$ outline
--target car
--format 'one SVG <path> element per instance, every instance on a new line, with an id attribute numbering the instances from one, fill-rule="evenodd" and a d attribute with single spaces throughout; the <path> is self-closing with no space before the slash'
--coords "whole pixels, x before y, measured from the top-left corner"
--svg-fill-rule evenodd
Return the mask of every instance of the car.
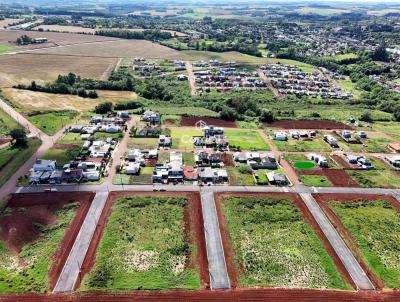
<path id="1" fill-rule="evenodd" d="M 56 188 L 46 188 L 42 191 L 47 192 L 58 192 L 58 189 Z"/>

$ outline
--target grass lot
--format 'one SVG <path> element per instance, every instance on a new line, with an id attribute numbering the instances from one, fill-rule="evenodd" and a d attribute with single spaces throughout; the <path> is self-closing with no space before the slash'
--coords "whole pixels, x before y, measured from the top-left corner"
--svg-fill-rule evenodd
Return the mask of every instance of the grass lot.
<path id="1" fill-rule="evenodd" d="M 383 188 L 400 188 L 400 178 L 398 174 L 394 171 L 388 169 L 382 170 L 384 169 L 377 169 L 375 170 L 362 171 L 354 170 L 347 170 L 346 172 L 354 179 L 363 187 L 370 188 L 376 187 Z"/>
<path id="2" fill-rule="evenodd" d="M 310 225 L 305 222 L 301 213 L 294 203 L 290 199 L 274 197 L 231 197 L 224 200 L 222 204 L 222 209 L 230 235 L 234 252 L 234 261 L 239 277 L 239 286 L 248 287 L 283 287 L 330 288 L 347 289 L 351 288 L 343 280 L 334 263 Z"/>
<path id="3" fill-rule="evenodd" d="M 34 138 L 28 140 L 28 147 L 23 149 L 16 149 L 12 146 L 10 146 L 0 150 L 0 187 L 22 166 L 37 150 L 41 144 L 41 140 Z"/>
<path id="4" fill-rule="evenodd" d="M 400 261 L 399 257 L 400 251 L 400 242 L 397 237 L 400 231 L 400 221 L 398 212 L 387 201 L 377 201 L 372 202 L 365 200 L 359 200 L 351 202 L 330 202 L 329 204 L 337 216 L 338 216 L 357 244 L 364 260 L 377 276 L 383 280 L 385 287 L 396 288 L 400 288 Z"/>
<path id="5" fill-rule="evenodd" d="M 195 162 L 194 153 L 190 152 L 184 152 L 183 155 L 183 161 L 184 165 L 189 166 L 194 166 L 195 164 Z"/>
<path id="6" fill-rule="evenodd" d="M 0 108 L 0 137 L 7 136 L 12 129 L 20 127 L 18 123 L 12 118 L 2 110 Z"/>
<path id="7" fill-rule="evenodd" d="M 7 249 L 4 242 L 0 240 L 0 281 L 0 292 L 47 292 L 49 284 L 48 273 L 51 266 L 52 257 L 65 234 L 65 231 L 71 222 L 76 212 L 77 204 L 72 203 L 67 205 L 57 213 L 57 219 L 54 224 L 48 225 L 37 224 L 37 229 L 41 232 L 41 237 L 36 241 L 23 247 L 18 257 Z M 25 262 L 27 266 L 21 266 L 19 261 Z M 24 208 L 19 208 L 14 211 L 24 211 Z M 4 213 L 1 215 L 8 215 Z"/>
<path id="8" fill-rule="evenodd" d="M 228 175 L 230 185 L 254 185 L 254 178 L 252 174 L 246 173 L 241 173 L 238 168 L 239 167 L 226 167 L 226 168 Z"/>
<path id="9" fill-rule="evenodd" d="M 342 54 L 333 56 L 332 59 L 333 57 L 336 61 L 340 61 L 350 59 L 354 59 L 358 58 L 357 54 L 353 53 L 349 53 L 345 54 Z"/>
<path id="10" fill-rule="evenodd" d="M 255 171 L 254 172 L 254 176 L 255 174 L 256 181 L 258 185 L 268 185 L 269 183 L 268 179 L 266 175 L 266 173 L 268 173 L 272 171 L 270 170 L 264 169 L 260 169 Z"/>
<path id="11" fill-rule="evenodd" d="M 315 138 L 311 141 L 300 140 L 296 140 L 289 138 L 288 141 L 280 141 L 272 140 L 272 143 L 277 147 L 279 151 L 292 152 L 329 152 L 331 149 L 328 144 L 323 141 L 323 140 L 319 138 Z"/>
<path id="12" fill-rule="evenodd" d="M 322 187 L 330 187 L 334 185 L 326 178 L 328 177 L 317 175 L 300 175 L 299 177 L 301 182 L 305 185 L 307 186 Z"/>
<path id="13" fill-rule="evenodd" d="M 400 141 L 400 123 L 398 122 L 377 122 L 373 124 L 373 128 L 388 134 L 389 135 L 395 139 L 395 140 Z"/>
<path id="14" fill-rule="evenodd" d="M 356 83 L 353 83 L 348 76 L 347 78 L 343 80 L 337 80 L 337 82 L 341 88 L 345 90 L 346 91 L 350 92 L 357 98 L 359 98 L 361 96 L 362 92 L 363 91 L 356 88 Z"/>
<path id="15" fill-rule="evenodd" d="M 68 163 L 72 160 L 77 156 L 79 155 L 80 151 L 80 147 L 78 146 L 71 149 L 59 149 L 51 148 L 44 153 L 41 158 L 44 159 L 52 160 L 56 160 L 57 161 L 57 165 L 62 166 L 67 163 Z"/>
<path id="16" fill-rule="evenodd" d="M 338 140 L 338 143 L 341 149 L 346 152 L 356 152 L 361 153 L 359 152 L 378 153 L 388 153 L 390 150 L 386 146 L 393 141 L 392 139 L 385 137 L 378 133 L 374 132 L 368 132 L 368 138 L 363 140 L 363 144 L 351 144 L 347 143 L 342 140 Z"/>
<path id="17" fill-rule="evenodd" d="M 13 52 L 16 49 L 13 47 L 8 45 L 0 44 L 0 54 L 5 53 Z"/>
<path id="18" fill-rule="evenodd" d="M 57 141 L 58 144 L 68 144 L 83 145 L 84 141 L 80 139 L 80 133 L 74 133 L 70 132 L 66 134 L 58 140 Z"/>
<path id="19" fill-rule="evenodd" d="M 228 140 L 230 146 L 236 146 L 243 150 L 260 150 L 269 151 L 270 149 L 267 144 L 261 136 L 256 130 L 232 129 L 225 129 L 225 134 Z"/>
<path id="20" fill-rule="evenodd" d="M 129 138 L 128 142 L 128 146 L 129 148 L 144 149 L 154 149 L 158 147 L 158 138 Z"/>
<path id="21" fill-rule="evenodd" d="M 202 135 L 202 131 L 197 129 L 193 127 L 181 127 L 177 128 L 173 127 L 171 128 L 172 144 L 172 148 L 175 149 L 188 150 L 192 150 L 193 148 L 193 136 L 200 136 Z"/>
<path id="22" fill-rule="evenodd" d="M 294 109 L 295 113 L 296 119 L 301 119 L 306 118 L 307 119 L 313 118 L 312 114 L 317 112 L 320 116 L 320 119 L 326 119 L 330 120 L 334 118 L 336 121 L 347 122 L 349 117 L 352 116 L 359 119 L 362 113 L 365 112 L 365 109 L 359 108 L 352 106 L 350 111 L 349 107 L 342 106 L 334 104 L 334 106 L 328 105 L 320 105 L 311 104 L 305 105 L 303 109 L 289 108 L 290 109 Z M 377 110 L 372 110 L 368 110 L 374 120 L 392 120 L 392 114 Z"/>
<path id="23" fill-rule="evenodd" d="M 83 289 L 87 290 L 98 289 L 116 290 L 151 289 L 171 289 L 175 288 L 190 289 L 200 289 L 200 279 L 197 270 L 191 267 L 187 267 L 185 263 L 195 261 L 196 246 L 186 241 L 185 237 L 184 208 L 187 202 L 186 198 L 172 197 L 137 197 L 126 197 L 115 202 L 103 236 L 98 247 L 95 266 L 83 282 Z"/>
<path id="24" fill-rule="evenodd" d="M 49 135 L 54 135 L 58 131 L 64 126 L 71 123 L 76 117 L 78 113 L 75 111 L 53 111 L 55 112 L 50 112 L 27 117 L 28 120 L 44 132 Z"/>
<path id="25" fill-rule="evenodd" d="M 158 104 L 154 104 L 154 105 L 151 104 L 146 107 L 149 109 L 158 112 L 162 115 L 166 114 L 169 115 L 169 114 L 176 115 L 185 115 L 185 114 L 193 116 L 201 116 L 214 117 L 218 117 L 219 115 L 218 113 L 208 109 L 199 107 L 176 107 L 172 106 L 168 107 L 163 107 Z"/>

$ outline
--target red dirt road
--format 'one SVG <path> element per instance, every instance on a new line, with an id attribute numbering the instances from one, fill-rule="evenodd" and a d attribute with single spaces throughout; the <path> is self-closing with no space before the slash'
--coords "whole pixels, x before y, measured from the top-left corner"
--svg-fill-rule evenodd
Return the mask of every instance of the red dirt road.
<path id="1" fill-rule="evenodd" d="M 110 193 L 106 204 L 99 221 L 81 269 L 81 277 L 82 277 L 91 270 L 95 262 L 97 248 L 99 244 L 109 217 L 111 213 L 113 203 L 121 197 L 132 196 L 183 196 L 189 199 L 189 203 L 185 208 L 184 215 L 186 231 L 185 231 L 187 235 L 193 234 L 197 245 L 197 263 L 189 263 L 190 266 L 198 267 L 203 288 L 209 288 L 210 284 L 208 268 L 208 263 L 206 251 L 206 246 L 204 232 L 204 223 L 202 215 L 201 203 L 199 194 L 194 192 L 114 192 Z M 80 285 L 81 279 L 77 283 L 77 289 Z"/>
<path id="2" fill-rule="evenodd" d="M 247 196 L 269 196 L 290 198 L 297 206 L 302 214 L 306 222 L 310 224 L 333 260 L 340 273 L 349 284 L 355 289 L 355 285 L 350 276 L 319 226 L 298 194 L 290 193 L 244 193 L 246 192 L 239 193 L 235 192 L 233 193 L 215 193 L 215 198 L 222 239 L 227 267 L 232 286 L 234 288 L 238 286 L 238 272 L 233 259 L 234 252 L 231 245 L 231 241 L 229 233 L 221 208 L 221 203 L 226 197 Z"/>
<path id="3" fill-rule="evenodd" d="M 353 127 L 340 122 L 329 120 L 279 120 L 271 123 L 266 123 L 265 126 L 267 127 L 285 129 L 313 129 L 330 130 L 335 129 L 348 130 L 352 130 Z"/>
<path id="4" fill-rule="evenodd" d="M 131 302 L 135 301 L 146 302 L 157 302 L 161 301 L 166 302 L 200 301 L 215 302 L 223 301 L 230 302 L 240 301 L 255 302 L 267 301 L 270 302 L 395 302 L 400 301 L 400 292 L 396 291 L 385 292 L 367 291 L 362 292 L 295 289 L 236 289 L 238 290 L 216 291 L 185 291 L 149 292 L 141 291 L 121 293 L 106 293 L 102 292 L 88 293 L 80 293 L 68 295 L 59 294 L 55 295 L 36 295 L 32 294 L 14 295 L 0 295 L 0 302 L 101 302 Z"/>
<path id="5" fill-rule="evenodd" d="M 236 128 L 237 128 L 237 126 L 235 122 L 222 120 L 223 119 L 208 117 L 202 117 L 186 116 L 182 116 L 181 119 L 180 124 L 181 126 L 185 126 L 192 127 L 196 125 L 196 122 L 201 121 L 205 122 L 208 125 L 212 125 L 217 127 Z"/>
<path id="6" fill-rule="evenodd" d="M 7 206 L 11 211 L 10 215 L 3 216 L 0 220 L 0 238 L 12 252 L 18 253 L 24 245 L 31 243 L 38 239 L 42 234 L 36 224 L 42 224 L 46 225 L 56 223 L 56 212 L 63 208 L 64 205 L 73 202 L 77 202 L 81 205 L 77 210 L 75 216 L 67 230 L 65 231 L 65 235 L 55 253 L 52 257 L 52 264 L 49 272 L 50 286 L 51 290 L 56 282 L 70 251 L 92 201 L 94 194 L 89 192 L 78 192 L 60 193 L 39 193 L 19 194 L 13 195 L 9 201 Z"/>

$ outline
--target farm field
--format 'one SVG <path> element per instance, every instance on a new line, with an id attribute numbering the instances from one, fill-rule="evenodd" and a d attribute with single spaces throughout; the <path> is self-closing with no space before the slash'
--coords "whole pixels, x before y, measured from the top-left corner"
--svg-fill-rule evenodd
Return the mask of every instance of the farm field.
<path id="1" fill-rule="evenodd" d="M 12 145 L 0 150 L 0 186 L 2 186 L 19 168 L 21 166 L 36 152 L 42 142 L 36 138 L 32 138 L 28 140 L 28 147 L 23 149 L 15 149 Z"/>
<path id="2" fill-rule="evenodd" d="M 12 197 L 7 206 L 0 216 L 0 279 L 0 292 L 13 292 L 17 293 L 26 292 L 46 292 L 53 287 L 71 246 L 71 238 L 75 237 L 79 228 L 69 228 L 70 224 L 79 226 L 82 222 L 92 199 L 92 193 L 59 193 L 48 195 L 41 193 L 19 195 Z"/>
<path id="3" fill-rule="evenodd" d="M 88 275 L 84 278 L 81 290 L 105 289 L 120 290 L 145 289 L 171 289 L 175 288 L 188 289 L 199 289 L 202 285 L 197 260 L 198 252 L 195 237 L 194 218 L 190 203 L 194 201 L 184 196 L 125 196 L 114 201 L 111 212 L 98 248 L 94 266 Z"/>
<path id="4" fill-rule="evenodd" d="M 15 128 L 20 127 L 18 123 L 5 112 L 4 111 L 0 109 L 0 137 L 3 137 L 8 135 L 10 131 L 11 130 Z"/>
<path id="5" fill-rule="evenodd" d="M 365 199 L 345 200 L 336 201 L 334 198 L 327 203 L 344 226 L 355 243 L 355 248 L 359 249 L 363 259 L 368 266 L 384 283 L 385 287 L 392 288 L 398 288 L 400 285 L 400 272 L 399 268 L 400 262 L 398 256 L 400 248 L 398 237 L 398 233 L 400 230 L 400 223 L 398 211 L 389 201 L 380 199 L 372 200 Z"/>
<path id="6" fill-rule="evenodd" d="M 257 150 L 268 151 L 271 149 L 264 140 L 257 130 L 232 129 L 225 129 L 225 135 L 229 141 L 229 145 L 238 147 L 243 150 Z"/>
<path id="7" fill-rule="evenodd" d="M 171 130 L 172 144 L 172 148 L 175 149 L 180 149 L 183 151 L 189 150 L 193 150 L 193 136 L 200 136 L 202 135 L 202 131 L 195 128 L 189 127 L 181 127 L 177 128 L 172 126 Z"/>
<path id="8" fill-rule="evenodd" d="M 306 221 L 302 213 L 292 198 L 288 196 L 278 196 L 244 195 L 224 197 L 220 204 L 223 216 L 232 246 L 234 267 L 235 271 L 238 276 L 238 285 L 246 287 L 334 288 L 341 289 L 350 289 L 349 285 L 343 280 L 333 261 L 312 228 Z"/>

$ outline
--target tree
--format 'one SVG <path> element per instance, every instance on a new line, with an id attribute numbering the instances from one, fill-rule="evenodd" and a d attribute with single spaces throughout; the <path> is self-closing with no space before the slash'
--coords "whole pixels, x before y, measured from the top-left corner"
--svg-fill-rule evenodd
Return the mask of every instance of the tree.
<path id="1" fill-rule="evenodd" d="M 371 114 L 368 112 L 363 112 L 360 117 L 360 120 L 366 122 L 370 123 L 374 121 L 373 120 Z"/>
<path id="2" fill-rule="evenodd" d="M 371 56 L 372 59 L 376 61 L 379 61 L 388 62 L 390 59 L 389 55 L 386 49 L 386 45 L 385 41 L 382 41 L 382 42 L 374 51 Z"/>
<path id="3" fill-rule="evenodd" d="M 260 120 L 262 122 L 270 123 L 274 121 L 275 120 L 274 113 L 270 110 L 263 109 L 261 113 Z"/>
<path id="4" fill-rule="evenodd" d="M 397 122 L 400 122 L 400 108 L 398 108 L 393 114 L 394 118 Z"/>
<path id="5" fill-rule="evenodd" d="M 26 147 L 28 142 L 27 135 L 25 129 L 21 128 L 14 128 L 16 129 L 12 129 L 9 134 L 12 138 L 14 142 L 14 145 L 18 147 Z"/>
<path id="6" fill-rule="evenodd" d="M 95 113 L 100 114 L 105 114 L 111 111 L 113 107 L 112 103 L 110 102 L 99 103 L 95 108 Z"/>
<path id="7" fill-rule="evenodd" d="M 235 110 L 229 107 L 225 106 L 224 106 L 221 111 L 220 114 L 220 118 L 224 120 L 231 121 L 235 121 L 237 118 L 237 114 Z"/>
<path id="8" fill-rule="evenodd" d="M 90 98 L 94 99 L 98 98 L 98 95 L 96 91 L 94 90 L 92 90 L 88 92 L 87 96 Z"/>

